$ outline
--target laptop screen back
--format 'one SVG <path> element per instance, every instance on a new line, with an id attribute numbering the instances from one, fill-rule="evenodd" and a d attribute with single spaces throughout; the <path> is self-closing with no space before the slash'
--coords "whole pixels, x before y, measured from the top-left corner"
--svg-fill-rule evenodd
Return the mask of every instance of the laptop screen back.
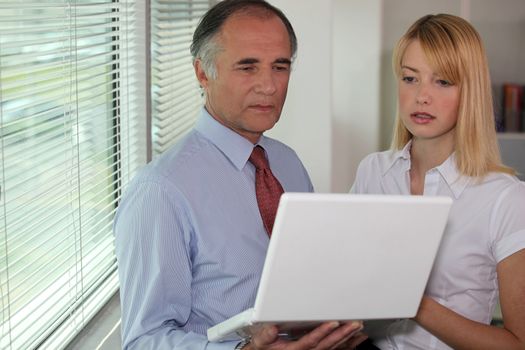
<path id="1" fill-rule="evenodd" d="M 297 193 L 284 193 L 281 199 L 254 307 L 254 320 L 261 322 L 312 321 L 333 320 L 362 320 L 413 317 L 416 313 L 443 234 L 452 200 L 444 197 L 331 194 Z"/>

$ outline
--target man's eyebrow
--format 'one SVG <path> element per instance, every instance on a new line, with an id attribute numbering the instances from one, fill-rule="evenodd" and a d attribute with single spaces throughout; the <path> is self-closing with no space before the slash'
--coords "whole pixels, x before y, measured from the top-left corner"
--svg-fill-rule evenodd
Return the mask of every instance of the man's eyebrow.
<path id="1" fill-rule="evenodd" d="M 255 58 L 245 58 L 240 60 L 235 63 L 237 65 L 248 65 L 253 64 L 260 63 L 260 60 Z M 287 58 L 278 58 L 272 63 L 277 64 L 284 64 L 291 65 L 291 60 Z"/>
<path id="2" fill-rule="evenodd" d="M 279 58 L 275 60 L 274 63 L 280 64 L 284 64 L 291 65 L 291 63 L 292 63 L 290 59 L 286 58 Z"/>
<path id="3" fill-rule="evenodd" d="M 246 65 L 258 63 L 260 62 L 260 60 L 255 58 L 245 58 L 236 62 L 236 65 Z"/>

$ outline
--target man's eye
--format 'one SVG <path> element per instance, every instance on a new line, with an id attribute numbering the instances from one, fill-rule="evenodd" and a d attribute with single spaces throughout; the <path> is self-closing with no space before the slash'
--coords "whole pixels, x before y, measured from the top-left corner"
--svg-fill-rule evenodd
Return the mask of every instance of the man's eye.
<path id="1" fill-rule="evenodd" d="M 238 69 L 242 71 L 252 71 L 256 68 L 253 66 L 240 66 Z"/>
<path id="2" fill-rule="evenodd" d="M 289 70 L 289 66 L 287 65 L 276 65 L 278 66 L 274 66 L 274 70 L 279 71 L 287 71 Z"/>

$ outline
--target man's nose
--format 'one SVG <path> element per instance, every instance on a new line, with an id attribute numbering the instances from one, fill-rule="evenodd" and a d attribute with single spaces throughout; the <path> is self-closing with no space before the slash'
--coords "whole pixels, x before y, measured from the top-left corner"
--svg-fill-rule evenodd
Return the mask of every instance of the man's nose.
<path id="1" fill-rule="evenodd" d="M 276 91 L 276 85 L 272 70 L 262 70 L 264 71 L 260 71 L 257 77 L 257 82 L 255 86 L 255 90 L 258 94 L 259 93 L 267 95 L 271 95 L 275 93 Z"/>

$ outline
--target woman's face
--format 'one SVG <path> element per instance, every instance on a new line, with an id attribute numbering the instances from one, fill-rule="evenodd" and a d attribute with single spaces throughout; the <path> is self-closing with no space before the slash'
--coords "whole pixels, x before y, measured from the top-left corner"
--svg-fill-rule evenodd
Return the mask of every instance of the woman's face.
<path id="1" fill-rule="evenodd" d="M 459 87 L 444 79 L 430 66 L 418 40 L 414 40 L 408 46 L 403 57 L 401 67 L 401 76 L 398 83 L 398 97 L 400 117 L 403 123 L 413 136 L 414 140 L 430 140 L 454 142 L 454 134 L 458 116 L 459 98 Z"/>

